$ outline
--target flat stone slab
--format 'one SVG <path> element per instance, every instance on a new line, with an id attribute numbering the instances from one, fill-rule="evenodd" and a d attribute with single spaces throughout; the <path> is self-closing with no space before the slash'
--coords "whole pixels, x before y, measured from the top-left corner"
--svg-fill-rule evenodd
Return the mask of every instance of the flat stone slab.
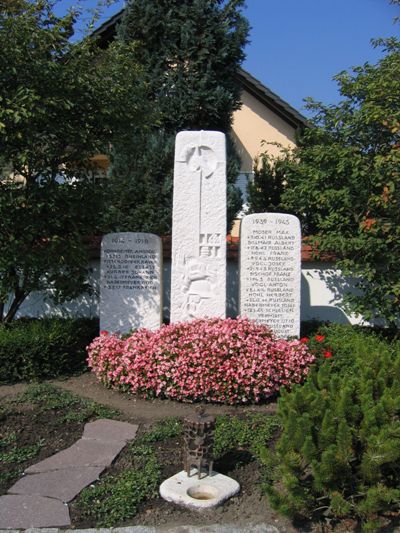
<path id="1" fill-rule="evenodd" d="M 105 330 L 111 332 L 127 333 L 133 329 L 144 328 L 154 330 L 160 328 L 162 321 L 162 242 L 160 237 L 151 233 L 120 232 L 103 235 L 101 246 L 100 277 L 100 300 L 99 304 L 100 318 L 100 330 Z"/>
<path id="2" fill-rule="evenodd" d="M 101 473 L 105 469 L 104 465 L 99 467 L 91 467 L 73 468 L 66 470 L 56 470 L 48 472 L 36 474 L 31 474 L 23 477 L 12 486 L 8 491 L 9 494 L 32 495 L 37 495 L 46 496 L 57 499 L 63 502 L 68 502 L 74 499 L 76 495 L 88 485 L 98 479 Z"/>
<path id="3" fill-rule="evenodd" d="M 203 510 L 215 507 L 239 492 L 240 486 L 238 482 L 231 478 L 222 474 L 213 471 L 211 476 L 206 476 L 199 480 L 196 475 L 188 477 L 186 471 L 182 471 L 162 482 L 160 486 L 160 493 L 161 497 L 168 501 L 196 510 Z"/>
<path id="4" fill-rule="evenodd" d="M 107 466 L 111 464 L 113 460 L 119 453 L 125 445 L 125 442 L 117 441 L 109 441 L 105 442 L 93 439 L 80 439 L 70 447 L 38 463 L 27 468 L 25 472 L 28 474 L 48 472 L 55 470 L 60 470 L 69 468 L 84 467 Z"/>
<path id="5" fill-rule="evenodd" d="M 249 318 L 270 327 L 279 338 L 286 338 L 300 335 L 300 297 L 301 275 L 301 232 L 299 219 L 293 215 L 274 213 L 258 213 L 245 216 L 242 220 L 240 232 L 240 316 Z"/>
<path id="6" fill-rule="evenodd" d="M 106 419 L 101 419 L 86 424 L 84 429 L 83 438 L 86 439 L 94 439 L 104 441 L 120 441 L 127 442 L 134 439 L 138 429 L 138 425 L 136 425 L 124 422 Z"/>
<path id="7" fill-rule="evenodd" d="M 58 500 L 35 495 L 5 495 L 0 498 L 0 528 L 18 528 L 22 529 L 44 527 L 61 527 L 71 525 L 68 507 L 67 505 Z"/>

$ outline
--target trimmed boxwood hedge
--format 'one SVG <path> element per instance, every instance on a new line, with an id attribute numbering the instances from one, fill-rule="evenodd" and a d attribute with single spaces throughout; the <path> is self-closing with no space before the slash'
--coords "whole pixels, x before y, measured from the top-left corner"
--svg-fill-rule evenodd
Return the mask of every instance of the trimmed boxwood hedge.
<path id="1" fill-rule="evenodd" d="M 0 383 L 4 384 L 48 378 L 75 373 L 86 367 L 86 347 L 98 333 L 98 320 L 89 318 L 50 318 L 39 319 L 19 319 L 7 325 L 0 325 Z"/>

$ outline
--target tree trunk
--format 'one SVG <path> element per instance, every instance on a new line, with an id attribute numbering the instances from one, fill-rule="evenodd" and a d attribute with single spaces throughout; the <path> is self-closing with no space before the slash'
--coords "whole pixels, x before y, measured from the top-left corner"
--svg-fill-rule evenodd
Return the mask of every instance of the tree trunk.
<path id="1" fill-rule="evenodd" d="M 23 291 L 19 289 L 15 291 L 15 296 L 8 311 L 5 316 L 3 320 L 4 323 L 8 323 L 12 321 L 14 318 L 16 313 L 22 304 L 25 299 L 28 295 L 28 293 L 23 292 Z"/>

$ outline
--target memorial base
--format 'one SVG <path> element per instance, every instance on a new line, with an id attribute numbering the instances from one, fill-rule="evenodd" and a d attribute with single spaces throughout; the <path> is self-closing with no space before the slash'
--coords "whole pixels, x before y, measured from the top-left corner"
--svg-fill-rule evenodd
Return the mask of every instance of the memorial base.
<path id="1" fill-rule="evenodd" d="M 182 471 L 164 481 L 160 486 L 160 494 L 162 498 L 170 502 L 200 511 L 210 509 L 219 505 L 239 492 L 240 486 L 238 482 L 231 478 L 222 474 L 213 471 L 210 476 L 205 476 L 198 480 L 197 471 L 192 470 L 190 478 L 185 471 Z"/>

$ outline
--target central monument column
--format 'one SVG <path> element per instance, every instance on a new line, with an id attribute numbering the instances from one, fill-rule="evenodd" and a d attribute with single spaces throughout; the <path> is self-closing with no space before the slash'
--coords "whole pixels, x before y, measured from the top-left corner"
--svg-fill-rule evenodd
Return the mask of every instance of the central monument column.
<path id="1" fill-rule="evenodd" d="M 225 317 L 226 301 L 226 235 L 227 231 L 226 212 L 226 159 L 225 136 L 222 132 L 206 131 L 184 131 L 177 134 L 175 149 L 172 238 L 171 307 L 171 322 L 181 322 L 203 317 Z"/>

